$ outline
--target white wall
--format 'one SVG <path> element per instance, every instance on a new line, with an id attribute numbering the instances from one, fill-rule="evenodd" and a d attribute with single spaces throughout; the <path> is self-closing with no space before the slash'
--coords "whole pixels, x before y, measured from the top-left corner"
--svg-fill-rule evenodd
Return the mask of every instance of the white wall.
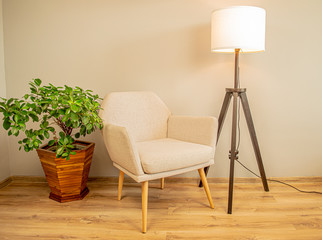
<path id="1" fill-rule="evenodd" d="M 8 138 L 6 133 L 1 126 L 0 128 L 0 182 L 10 176 L 9 161 L 9 160 Z M 5 73 L 4 59 L 3 38 L 3 31 L 2 4 L 2 0 L 0 0 L 0 97 L 6 97 L 6 88 Z M 0 118 L 0 123 L 2 127 L 3 122 L 2 118 Z"/>
<path id="2" fill-rule="evenodd" d="M 242 54 L 240 61 L 242 87 L 246 87 L 264 163 L 268 176 L 322 176 L 322 109 L 321 78 L 322 74 L 321 61 L 322 50 L 319 46 L 322 41 L 322 0 L 316 0 L 181 0 L 50 0 L 4 0 L 3 9 L 7 91 L 8 97 L 22 97 L 28 88 L 28 83 L 32 78 L 39 77 L 46 83 L 76 85 L 93 90 L 102 96 L 111 91 L 154 90 L 166 103 L 174 114 L 207 115 L 218 116 L 226 87 L 233 87 L 233 54 L 210 54 L 210 13 L 215 9 L 233 5 L 253 5 L 265 8 L 267 12 L 266 52 L 251 54 Z M 36 153 L 19 152 L 16 138 L 10 136 L 11 165 L 12 175 L 43 175 Z M 229 113 L 223 129 L 216 156 L 216 165 L 211 168 L 210 176 L 228 176 L 229 163 L 228 154 L 230 144 L 231 114 Z M 108 157 L 99 132 L 87 138 L 97 143 L 91 172 L 91 176 L 109 176 L 117 174 Z M 257 167 L 245 122 L 242 115 L 241 124 L 240 160 L 253 169 Z M 251 176 L 238 166 L 236 176 Z M 195 172 L 187 176 L 197 176 Z"/>

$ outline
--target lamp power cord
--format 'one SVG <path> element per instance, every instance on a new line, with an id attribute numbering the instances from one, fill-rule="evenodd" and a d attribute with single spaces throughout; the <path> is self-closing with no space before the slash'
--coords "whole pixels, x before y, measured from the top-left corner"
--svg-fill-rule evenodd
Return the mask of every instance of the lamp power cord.
<path id="1" fill-rule="evenodd" d="M 303 193 L 318 194 L 322 194 L 322 192 L 314 191 L 308 191 L 302 190 L 290 184 L 286 183 L 282 181 L 271 179 L 267 179 L 267 181 L 279 183 L 285 185 L 294 189 L 298 191 L 299 192 Z M 240 100 L 238 97 L 238 104 L 237 109 L 238 107 L 237 122 L 237 133 L 238 137 L 237 142 L 237 147 L 236 151 L 239 151 L 240 141 Z M 242 167 L 254 175 L 259 178 L 261 178 L 261 176 L 260 176 L 253 171 L 251 170 L 247 167 L 241 162 L 237 159 L 234 160 L 242 166 Z"/>

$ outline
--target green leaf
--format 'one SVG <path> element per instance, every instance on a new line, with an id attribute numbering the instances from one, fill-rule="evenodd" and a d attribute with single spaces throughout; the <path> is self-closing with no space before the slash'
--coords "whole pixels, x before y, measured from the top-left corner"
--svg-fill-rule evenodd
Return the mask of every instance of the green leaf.
<path id="1" fill-rule="evenodd" d="M 57 149 L 56 155 L 60 155 L 58 156 L 62 155 L 63 151 L 64 153 L 64 147 L 61 147 Z"/>
<path id="2" fill-rule="evenodd" d="M 26 130 L 25 133 L 28 138 L 32 137 L 31 136 L 30 130 Z"/>
<path id="3" fill-rule="evenodd" d="M 65 136 L 68 138 L 70 143 L 73 143 L 75 140 L 69 135 Z"/>
<path id="4" fill-rule="evenodd" d="M 93 125 L 91 124 L 87 124 L 86 126 L 87 130 L 91 130 L 93 127 Z"/>
<path id="5" fill-rule="evenodd" d="M 35 110 L 38 115 L 41 115 L 42 111 L 42 109 L 41 108 L 37 106 Z"/>
<path id="6" fill-rule="evenodd" d="M 31 93 L 36 94 L 37 93 L 37 89 L 34 87 L 30 87 Z M 31 97 L 31 100 L 33 101 L 36 99 L 33 97 Z"/>
<path id="7" fill-rule="evenodd" d="M 18 124 L 23 132 L 24 130 L 25 132 L 26 126 L 24 123 L 21 122 Z"/>
<path id="8" fill-rule="evenodd" d="M 72 127 L 74 128 L 78 128 L 80 124 L 80 122 L 78 121 L 76 121 L 72 123 Z"/>
<path id="9" fill-rule="evenodd" d="M 30 150 L 30 148 L 26 145 L 24 145 L 24 150 L 27 152 L 31 151 Z"/>
<path id="10" fill-rule="evenodd" d="M 14 120 L 17 124 L 19 122 L 20 116 L 17 114 L 15 114 L 14 116 Z"/>
<path id="11" fill-rule="evenodd" d="M 60 139 L 61 138 L 65 138 L 65 136 L 64 132 L 59 132 Z"/>
<path id="12" fill-rule="evenodd" d="M 86 126 L 84 125 L 82 125 L 80 130 L 80 134 L 84 136 L 86 135 Z"/>
<path id="13" fill-rule="evenodd" d="M 76 155 L 76 153 L 77 152 L 73 151 L 69 153 L 72 155 Z"/>
<path id="14" fill-rule="evenodd" d="M 78 121 L 78 115 L 72 112 L 71 115 L 71 120 L 74 121 Z"/>
<path id="15" fill-rule="evenodd" d="M 65 115 L 65 113 L 63 109 L 59 109 L 58 112 L 60 115 Z"/>
<path id="16" fill-rule="evenodd" d="M 60 121 L 65 122 L 69 119 L 70 116 L 69 115 L 65 115 L 62 119 L 62 120 Z"/>
<path id="17" fill-rule="evenodd" d="M 66 152 L 62 154 L 62 157 L 67 157 L 68 155 L 68 153 Z"/>
<path id="18" fill-rule="evenodd" d="M 67 127 L 71 127 L 72 123 L 71 121 L 68 121 L 65 123 Z"/>
<path id="19" fill-rule="evenodd" d="M 44 135 L 47 139 L 50 137 L 50 136 L 47 130 L 46 132 L 45 130 Z"/>
<path id="20" fill-rule="evenodd" d="M 44 128 L 46 128 L 49 124 L 48 120 L 47 122 L 46 120 L 43 124 Z"/>
<path id="21" fill-rule="evenodd" d="M 34 114 L 30 114 L 28 115 L 32 118 L 33 122 L 38 122 L 39 120 L 38 116 L 37 116 Z"/>
<path id="22" fill-rule="evenodd" d="M 75 136 L 75 138 L 79 138 L 80 137 L 80 133 L 76 133 Z"/>
<path id="23" fill-rule="evenodd" d="M 76 105 L 71 105 L 71 110 L 76 113 L 77 112 L 79 111 L 79 107 Z"/>
<path id="24" fill-rule="evenodd" d="M 50 140 L 48 143 L 49 146 L 53 146 L 55 144 L 55 140 Z"/>
<path id="25" fill-rule="evenodd" d="M 100 129 L 102 129 L 103 128 L 103 124 L 99 123 L 96 123 L 96 126 Z"/>
<path id="26" fill-rule="evenodd" d="M 12 127 L 12 134 L 15 135 L 20 131 L 15 127 Z"/>
<path id="27" fill-rule="evenodd" d="M 40 86 L 42 81 L 39 79 L 34 79 L 35 84 L 38 86 Z"/>
<path id="28" fill-rule="evenodd" d="M 85 125 L 88 124 L 89 120 L 90 120 L 89 117 L 85 116 L 82 118 L 82 121 Z"/>
<path id="29" fill-rule="evenodd" d="M 76 99 L 75 103 L 80 106 L 82 106 L 83 102 L 83 100 L 81 99 L 77 100 Z"/>
<path id="30" fill-rule="evenodd" d="M 68 113 L 69 115 L 71 111 L 69 107 L 68 110 L 67 108 L 65 112 L 66 116 Z"/>
<path id="31" fill-rule="evenodd" d="M 8 106 L 12 103 L 14 99 L 12 98 L 10 98 L 7 102 L 7 106 Z"/>
<path id="32" fill-rule="evenodd" d="M 39 147 L 39 144 L 36 140 L 33 144 L 34 147 L 37 148 Z"/>
<path id="33" fill-rule="evenodd" d="M 3 123 L 3 127 L 6 131 L 7 130 L 10 128 L 11 124 L 9 120 L 9 118 L 6 118 Z"/>
<path id="34" fill-rule="evenodd" d="M 54 132 L 56 130 L 52 127 L 48 127 L 47 129 L 52 132 Z"/>
<path id="35" fill-rule="evenodd" d="M 64 140 L 64 144 L 67 145 L 69 142 L 68 138 L 65 138 Z"/>
<path id="36" fill-rule="evenodd" d="M 52 102 L 52 107 L 53 109 L 57 109 L 58 105 L 57 102 Z"/>

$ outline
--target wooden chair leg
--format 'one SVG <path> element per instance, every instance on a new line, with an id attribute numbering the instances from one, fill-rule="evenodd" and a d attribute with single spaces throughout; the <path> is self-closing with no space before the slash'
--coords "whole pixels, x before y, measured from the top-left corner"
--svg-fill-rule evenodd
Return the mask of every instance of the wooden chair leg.
<path id="1" fill-rule="evenodd" d="M 145 233 L 146 233 L 147 227 L 147 214 L 148 196 L 148 181 L 144 181 L 146 182 L 142 182 L 142 232 Z"/>
<path id="2" fill-rule="evenodd" d="M 124 177 L 124 172 L 120 171 L 119 173 L 119 177 L 118 190 L 118 198 L 116 199 L 121 200 L 122 192 L 123 183 Z"/>
<path id="3" fill-rule="evenodd" d="M 199 174 L 203 185 L 207 195 L 208 200 L 212 209 L 214 208 L 214 207 L 211 195 L 208 184 L 205 174 L 204 169 L 202 168 L 200 169 L 198 169 Z"/>
<path id="4" fill-rule="evenodd" d="M 163 178 L 159 179 L 161 180 L 160 184 L 161 182 L 161 189 L 164 189 L 165 183 L 165 179 Z"/>

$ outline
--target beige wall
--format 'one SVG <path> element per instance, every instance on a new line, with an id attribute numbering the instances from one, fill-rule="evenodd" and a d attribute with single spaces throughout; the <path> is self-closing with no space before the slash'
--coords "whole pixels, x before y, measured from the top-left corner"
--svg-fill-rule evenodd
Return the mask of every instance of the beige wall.
<path id="1" fill-rule="evenodd" d="M 10 176 L 9 160 L 8 139 L 6 132 L 0 126 L 0 182 Z M 5 69 L 4 63 L 4 59 L 3 38 L 3 31 L 2 4 L 2 0 L 0 0 L 0 97 L 6 97 L 6 85 L 4 67 Z M 3 118 L 0 118 L 0 122 L 1 126 L 3 124 L 2 119 Z"/>
<path id="2" fill-rule="evenodd" d="M 102 96 L 112 91 L 149 90 L 156 92 L 166 103 L 174 114 L 205 115 L 218 116 L 226 88 L 233 86 L 233 54 L 210 54 L 210 16 L 214 9 L 234 5 L 253 5 L 265 8 L 267 12 L 266 52 L 254 54 L 242 54 L 240 61 L 242 87 L 246 87 L 266 170 L 268 176 L 322 176 L 322 93 L 321 43 L 322 39 L 322 0 L 217 0 L 47 0 L 3 0 L 7 96 L 12 97 L 21 97 L 28 88 L 27 84 L 32 78 L 39 77 L 46 83 L 76 85 L 94 90 Z M 35 153 L 18 152 L 17 139 L 11 137 L 9 140 L 12 153 L 10 160 L 12 175 L 42 175 L 42 169 Z M 218 147 L 215 166 L 211 168 L 210 176 L 228 176 L 228 154 L 230 142 L 231 115 L 229 112 Z M 98 132 L 89 138 L 97 143 L 91 172 L 91 176 L 109 176 L 117 174 L 110 161 Z M 251 168 L 256 170 L 256 163 L 245 122 L 242 115 L 241 131 L 240 160 Z M 238 166 L 236 176 L 251 176 Z M 188 176 L 197 176 L 195 172 Z"/>

